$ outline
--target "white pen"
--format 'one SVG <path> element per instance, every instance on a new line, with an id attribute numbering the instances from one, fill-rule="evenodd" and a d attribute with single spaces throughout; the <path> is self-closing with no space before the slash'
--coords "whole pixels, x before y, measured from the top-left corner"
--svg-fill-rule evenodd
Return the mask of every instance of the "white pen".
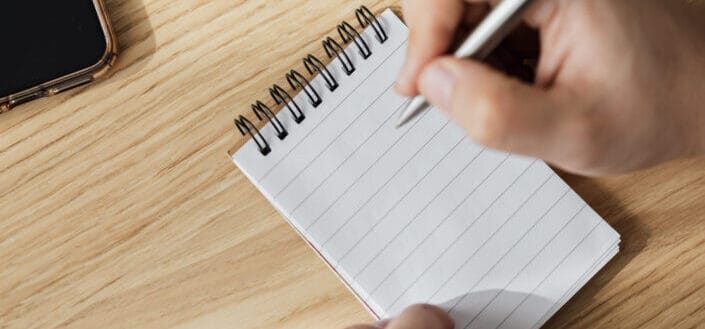
<path id="1" fill-rule="evenodd" d="M 533 0 L 502 0 L 482 21 L 461 45 L 453 55 L 458 58 L 468 58 L 476 60 L 482 60 L 490 54 L 499 44 L 520 22 L 524 11 L 530 4 Z M 397 127 L 400 127 L 411 120 L 429 107 L 428 103 L 423 96 L 418 95 L 411 100 L 401 114 Z"/>

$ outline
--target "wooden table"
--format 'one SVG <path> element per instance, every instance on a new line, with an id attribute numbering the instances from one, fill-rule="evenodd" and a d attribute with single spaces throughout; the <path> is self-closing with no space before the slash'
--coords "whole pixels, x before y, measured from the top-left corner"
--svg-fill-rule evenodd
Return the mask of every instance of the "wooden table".
<path id="1" fill-rule="evenodd" d="M 102 82 L 55 97 L 36 101 L 0 116 L 0 328 L 341 328 L 347 324 L 370 320 L 370 316 L 228 159 L 225 151 L 240 139 L 232 124 L 232 118 L 247 111 L 252 100 L 267 98 L 266 87 L 273 82 L 284 82 L 283 74 L 309 52 L 321 53 L 318 41 L 342 19 L 352 20 L 357 1 L 109 0 L 109 8 L 123 49 L 115 70 Z M 548 327 L 664 328 L 697 326 L 705 321 L 705 161 L 682 161 L 624 177 L 597 179 L 566 177 L 573 187 L 623 235 L 622 252 L 550 321 Z M 364 1 L 377 12 L 398 1 Z"/>

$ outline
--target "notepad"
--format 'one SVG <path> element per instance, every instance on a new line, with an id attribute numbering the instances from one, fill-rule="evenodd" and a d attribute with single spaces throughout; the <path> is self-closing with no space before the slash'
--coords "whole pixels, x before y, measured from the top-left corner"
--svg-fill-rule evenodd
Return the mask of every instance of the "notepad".
<path id="1" fill-rule="evenodd" d="M 245 116 L 239 122 L 241 131 L 255 137 L 230 154 L 237 166 L 377 318 L 393 317 L 410 304 L 421 303 L 439 304 L 456 320 L 456 328 L 537 328 L 544 323 L 618 252 L 620 236 L 541 160 L 495 150 L 476 144 L 461 129 L 434 108 L 400 129 L 394 125 L 408 99 L 394 93 L 393 86 L 404 59 L 408 33 L 406 27 L 392 11 L 386 10 L 375 21 L 361 9 L 357 15 L 364 30 L 346 46 L 338 49 L 337 55 L 324 71 L 308 65 L 312 74 L 297 94 L 289 87 L 293 96 L 271 122 L 258 131 Z"/>

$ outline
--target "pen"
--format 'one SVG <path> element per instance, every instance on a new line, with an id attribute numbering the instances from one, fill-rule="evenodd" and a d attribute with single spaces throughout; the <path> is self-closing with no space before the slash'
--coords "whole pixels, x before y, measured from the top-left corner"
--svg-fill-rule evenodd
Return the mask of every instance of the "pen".
<path id="1" fill-rule="evenodd" d="M 453 55 L 458 58 L 468 58 L 476 60 L 482 60 L 490 54 L 499 44 L 518 24 L 521 20 L 522 15 L 524 11 L 533 0 L 502 0 L 481 22 L 460 46 Z M 417 95 L 412 99 L 401 113 L 397 126 L 400 127 L 411 120 L 429 107 L 428 103 L 423 96 Z"/>

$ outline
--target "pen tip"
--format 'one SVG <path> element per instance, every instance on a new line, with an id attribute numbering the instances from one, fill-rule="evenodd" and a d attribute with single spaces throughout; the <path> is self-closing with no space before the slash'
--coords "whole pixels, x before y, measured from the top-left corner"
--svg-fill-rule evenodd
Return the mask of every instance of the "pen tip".
<path id="1" fill-rule="evenodd" d="M 399 128 L 411 121 L 422 111 L 427 108 L 428 104 L 423 97 L 417 96 L 408 101 L 405 105 L 403 111 L 402 111 L 398 122 L 396 125 L 397 128 Z"/>
<path id="2" fill-rule="evenodd" d="M 396 128 L 400 128 L 403 126 L 413 118 L 411 106 L 413 102 L 413 99 L 411 99 L 407 102 L 406 102 L 395 126 Z"/>
<path id="3" fill-rule="evenodd" d="M 408 117 L 401 117 L 397 123 L 396 122 L 395 128 L 400 128 L 405 125 L 408 121 Z"/>

